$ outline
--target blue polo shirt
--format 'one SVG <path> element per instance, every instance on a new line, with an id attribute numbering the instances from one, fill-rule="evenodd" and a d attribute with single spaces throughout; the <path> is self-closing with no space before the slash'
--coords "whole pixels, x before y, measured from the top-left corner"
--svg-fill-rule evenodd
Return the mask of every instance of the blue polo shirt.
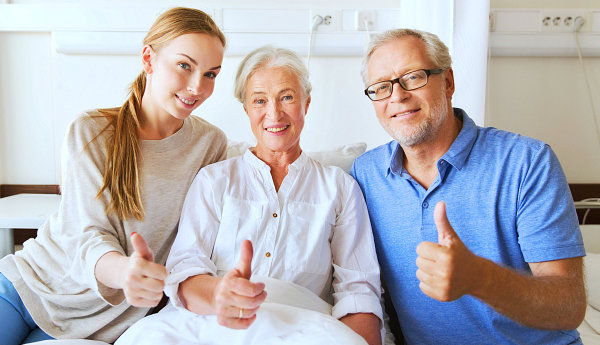
<path id="1" fill-rule="evenodd" d="M 505 317 L 478 299 L 468 295 L 451 302 L 440 302 L 425 295 L 419 288 L 419 282 L 416 276 L 416 246 L 423 241 L 437 242 L 438 236 L 433 217 L 434 206 L 440 201 L 445 201 L 448 219 L 463 242 L 474 254 L 527 274 L 531 272 L 527 263 L 554 260 L 586 255 L 576 213 L 566 179 L 557 158 L 549 146 L 537 140 L 493 128 L 479 128 L 461 109 L 455 108 L 454 113 L 463 123 L 462 129 L 448 151 L 437 162 L 438 176 L 427 191 L 403 169 L 403 149 L 394 141 L 367 152 L 356 159 L 351 171 L 364 193 L 373 228 L 375 242 L 383 280 L 396 310 L 402 331 L 408 344 L 580 344 L 578 331 L 546 331 L 523 326 Z"/>

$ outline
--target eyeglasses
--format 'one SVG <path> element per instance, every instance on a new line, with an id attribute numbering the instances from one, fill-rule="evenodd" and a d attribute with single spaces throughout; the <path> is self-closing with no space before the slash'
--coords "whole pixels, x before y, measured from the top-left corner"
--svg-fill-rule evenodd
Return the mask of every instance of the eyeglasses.
<path id="1" fill-rule="evenodd" d="M 421 69 L 419 70 L 411 71 L 393 80 L 383 81 L 375 83 L 367 87 L 363 92 L 373 101 L 378 101 L 390 97 L 393 91 L 393 84 L 397 82 L 404 90 L 409 91 L 424 87 L 428 82 L 428 77 L 432 74 L 441 74 L 445 69 Z"/>

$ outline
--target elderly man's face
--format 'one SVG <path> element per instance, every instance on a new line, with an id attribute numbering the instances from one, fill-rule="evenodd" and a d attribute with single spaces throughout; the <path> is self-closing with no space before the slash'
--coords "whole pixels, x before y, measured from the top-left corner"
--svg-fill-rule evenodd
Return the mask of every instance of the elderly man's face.
<path id="1" fill-rule="evenodd" d="M 295 150 L 300 151 L 299 142 L 310 100 L 306 95 L 296 75 L 286 67 L 268 67 L 258 69 L 248 80 L 246 86 L 244 108 L 249 117 L 252 130 L 257 140 L 257 153 L 266 150 L 274 152 L 291 152 Z"/>
<path id="2" fill-rule="evenodd" d="M 452 71 L 448 70 L 440 74 L 433 74 L 429 76 L 427 85 L 421 88 L 410 91 L 404 91 L 397 82 L 393 86 L 393 93 L 389 98 L 373 102 L 377 117 L 384 129 L 397 141 L 404 146 L 411 146 L 420 144 L 432 139 L 438 131 L 451 112 L 450 102 L 454 89 Z M 408 72 L 420 69 L 432 69 L 437 68 L 428 56 L 423 42 L 415 37 L 409 36 L 388 42 L 375 50 L 368 63 L 368 85 L 379 81 L 392 80 Z"/>

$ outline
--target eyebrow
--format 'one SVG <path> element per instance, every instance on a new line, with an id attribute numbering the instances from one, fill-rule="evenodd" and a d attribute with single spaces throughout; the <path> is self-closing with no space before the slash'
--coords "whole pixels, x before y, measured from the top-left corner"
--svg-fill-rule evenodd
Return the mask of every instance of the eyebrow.
<path id="1" fill-rule="evenodd" d="M 183 53 L 179 53 L 179 55 L 183 56 L 190 60 L 193 64 L 198 65 L 198 64 L 194 59 L 187 55 Z M 221 68 L 221 65 L 207 69 L 210 70 L 216 70 Z"/>

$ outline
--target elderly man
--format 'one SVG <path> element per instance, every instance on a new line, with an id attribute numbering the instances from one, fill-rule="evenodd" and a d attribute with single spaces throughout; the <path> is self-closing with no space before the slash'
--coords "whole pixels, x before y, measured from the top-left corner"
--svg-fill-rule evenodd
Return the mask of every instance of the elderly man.
<path id="1" fill-rule="evenodd" d="M 448 48 L 435 35 L 421 31 L 402 29 L 385 32 L 371 42 L 363 66 L 363 78 L 367 87 L 365 93 L 372 101 L 378 120 L 394 140 L 362 155 L 354 162 L 352 173 L 363 191 L 370 214 L 382 276 L 396 311 L 401 329 L 407 342 L 413 344 L 543 344 L 580 344 L 579 333 L 574 330 L 582 321 L 585 311 L 585 293 L 582 275 L 582 257 L 585 253 L 572 200 L 564 174 L 556 157 L 548 145 L 536 140 L 496 129 L 478 127 L 464 111 L 450 105 L 455 87 Z"/>

